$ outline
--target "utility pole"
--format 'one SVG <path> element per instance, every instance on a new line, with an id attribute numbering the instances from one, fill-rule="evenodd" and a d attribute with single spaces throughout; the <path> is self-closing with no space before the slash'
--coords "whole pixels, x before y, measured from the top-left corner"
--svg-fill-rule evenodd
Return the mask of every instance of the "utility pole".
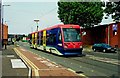
<path id="1" fill-rule="evenodd" d="M 2 28 L 1 21 L 1 17 L 0 19 L 0 56 L 2 56 Z M 0 66 L 0 78 L 2 78 L 2 57 L 0 57 L 0 63 L 1 61 Z M 2 4 L 2 0 L 0 0 L 0 18 L 1 16 L 1 10 L 2 6 L 1 8 Z"/>
<path id="2" fill-rule="evenodd" d="M 0 52 L 2 49 L 2 29 L 1 18 L 0 19 Z M 1 7 L 2 9 L 1 5 L 2 7 L 2 2 L 0 0 L 0 18 L 1 16 Z"/>
<path id="3" fill-rule="evenodd" d="M 108 26 L 108 45 L 110 45 L 110 26 Z"/>
<path id="4" fill-rule="evenodd" d="M 3 40 L 4 42 L 3 38 L 4 28 L 3 30 L 4 24 L 4 7 L 9 6 L 11 5 L 2 5 L 2 2 L 1 4 L 1 9 L 2 13 L 1 11 L 2 15 L 2 19 L 1 32 L 1 37 L 2 41 L 1 39 L 2 46 L 3 48 Z"/>
<path id="5" fill-rule="evenodd" d="M 36 22 L 37 26 L 37 30 L 35 31 L 38 31 L 38 25 L 39 19 L 35 19 L 34 21 Z"/>

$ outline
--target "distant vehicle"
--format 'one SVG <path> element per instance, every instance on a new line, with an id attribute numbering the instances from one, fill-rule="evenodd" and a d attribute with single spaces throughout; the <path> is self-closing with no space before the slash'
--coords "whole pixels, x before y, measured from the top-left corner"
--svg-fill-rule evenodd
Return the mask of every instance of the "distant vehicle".
<path id="1" fill-rule="evenodd" d="M 97 43 L 99 44 L 94 44 L 92 47 L 92 48 L 94 52 L 98 51 L 107 52 L 116 52 L 116 48 L 113 47 L 107 44 L 103 43 Z"/>
<path id="2" fill-rule="evenodd" d="M 6 44 L 10 45 L 14 44 L 14 41 L 13 43 L 12 38 L 8 38 L 8 43 Z"/>

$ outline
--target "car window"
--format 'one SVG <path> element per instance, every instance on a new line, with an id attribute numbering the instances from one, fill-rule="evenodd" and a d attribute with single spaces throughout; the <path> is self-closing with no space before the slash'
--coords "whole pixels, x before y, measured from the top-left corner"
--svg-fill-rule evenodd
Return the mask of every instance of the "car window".
<path id="1" fill-rule="evenodd" d="M 101 44 L 105 47 L 112 47 L 110 45 L 106 44 Z"/>

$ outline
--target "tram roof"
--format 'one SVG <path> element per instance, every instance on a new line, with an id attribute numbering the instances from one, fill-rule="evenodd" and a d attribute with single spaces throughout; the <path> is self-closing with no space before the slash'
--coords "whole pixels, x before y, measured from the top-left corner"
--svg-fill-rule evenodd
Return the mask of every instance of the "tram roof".
<path id="1" fill-rule="evenodd" d="M 49 30 L 55 28 L 66 28 L 72 26 L 74 26 L 71 28 L 79 28 L 80 26 L 79 25 L 69 24 L 57 24 L 59 25 L 55 25 L 44 29 L 37 32 L 39 32 L 45 30 Z"/>
<path id="2" fill-rule="evenodd" d="M 32 34 L 38 32 L 44 31 L 45 30 L 49 30 L 55 28 L 65 28 L 73 26 L 71 27 L 74 28 L 79 28 L 80 26 L 79 25 L 69 24 L 57 24 L 59 25 L 55 25 L 41 30 L 30 33 Z"/>

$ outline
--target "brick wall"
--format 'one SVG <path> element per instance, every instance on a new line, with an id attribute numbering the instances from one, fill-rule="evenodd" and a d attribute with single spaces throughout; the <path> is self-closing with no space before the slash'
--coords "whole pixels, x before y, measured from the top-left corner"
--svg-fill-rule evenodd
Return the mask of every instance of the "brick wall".
<path id="1" fill-rule="evenodd" d="M 95 43 L 105 43 L 106 42 L 105 38 L 106 40 L 106 33 L 105 35 L 106 31 L 106 26 L 100 26 L 91 28 L 83 29 L 81 30 L 86 32 L 86 35 L 82 36 L 83 45 L 93 45 Z"/>
<path id="2" fill-rule="evenodd" d="M 3 39 L 8 39 L 8 27 L 9 26 L 5 25 L 3 27 Z"/>
<path id="3" fill-rule="evenodd" d="M 120 49 L 120 23 L 118 23 L 118 46 Z"/>
<path id="4" fill-rule="evenodd" d="M 106 40 L 106 43 L 108 43 L 108 40 L 109 40 L 109 44 L 114 47 L 117 46 L 120 48 L 120 23 L 117 24 L 117 34 L 115 35 L 113 30 L 113 24 L 111 24 L 106 28 L 106 34 L 107 36 L 105 40 Z M 108 28 L 109 28 L 109 36 L 108 36 Z M 109 38 L 108 38 L 109 37 Z"/>
<path id="5" fill-rule="evenodd" d="M 86 35 L 83 35 L 82 38 L 83 45 L 91 45 L 92 43 L 92 41 L 91 30 L 87 29 L 83 29 L 82 31 L 86 32 Z"/>

